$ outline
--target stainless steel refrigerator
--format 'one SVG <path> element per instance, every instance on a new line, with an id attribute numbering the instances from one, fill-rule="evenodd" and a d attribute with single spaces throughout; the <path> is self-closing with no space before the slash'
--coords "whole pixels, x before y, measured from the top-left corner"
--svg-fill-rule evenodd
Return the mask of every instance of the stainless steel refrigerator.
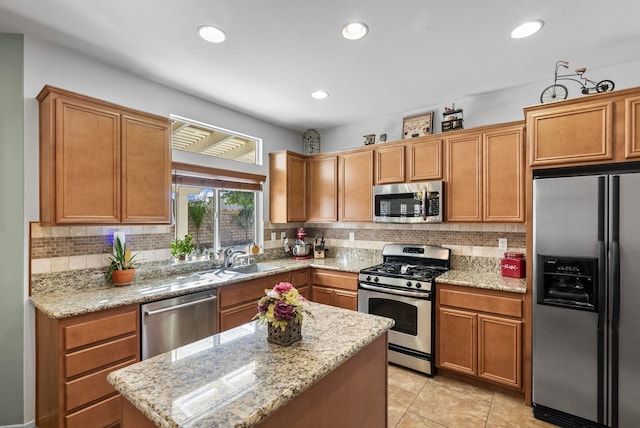
<path id="1" fill-rule="evenodd" d="M 603 171 L 592 169 L 557 169 L 535 173 L 533 187 L 533 317 L 532 398 L 535 416 L 561 426 L 583 426 L 640 427 L 640 173 L 640 169 Z"/>

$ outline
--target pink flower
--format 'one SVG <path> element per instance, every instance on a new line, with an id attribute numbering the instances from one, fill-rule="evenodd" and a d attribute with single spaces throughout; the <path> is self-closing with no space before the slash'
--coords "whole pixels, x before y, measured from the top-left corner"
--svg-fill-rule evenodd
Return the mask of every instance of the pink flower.
<path id="1" fill-rule="evenodd" d="M 281 282 L 274 287 L 273 290 L 274 291 L 281 295 L 293 288 L 293 284 L 286 282 Z"/>
<path id="2" fill-rule="evenodd" d="M 296 315 L 294 314 L 295 310 L 294 307 L 290 305 L 283 301 L 279 301 L 275 303 L 274 310 L 274 315 L 277 320 L 284 320 L 288 321 L 292 319 Z"/>

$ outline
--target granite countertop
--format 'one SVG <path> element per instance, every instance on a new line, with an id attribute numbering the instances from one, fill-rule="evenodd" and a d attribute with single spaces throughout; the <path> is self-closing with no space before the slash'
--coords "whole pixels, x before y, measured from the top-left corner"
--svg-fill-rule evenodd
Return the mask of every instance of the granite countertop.
<path id="1" fill-rule="evenodd" d="M 475 288 L 486 289 L 526 294 L 526 282 L 525 278 L 518 278 L 504 277 L 499 274 L 483 272 L 479 272 L 460 270 L 449 270 L 435 279 L 437 283 L 465 286 Z"/>
<path id="2" fill-rule="evenodd" d="M 370 266 L 372 262 L 336 258 L 301 260 L 295 260 L 288 258 L 268 261 L 263 263 L 279 267 L 271 271 L 240 275 L 223 280 L 215 279 L 196 273 L 188 273 L 147 280 L 135 281 L 130 285 L 121 287 L 116 287 L 109 283 L 103 282 L 95 286 L 82 289 L 64 290 L 43 294 L 34 294 L 29 299 L 35 307 L 52 318 L 64 318 L 108 309 L 131 304 L 147 302 L 215 288 L 226 285 L 309 267 L 313 267 L 357 273 L 361 269 Z"/>
<path id="3" fill-rule="evenodd" d="M 267 343 L 266 326 L 252 322 L 110 373 L 107 378 L 117 391 L 157 425 L 163 427 L 248 427 L 256 425 L 304 391 L 392 327 L 395 322 L 390 319 L 319 304 L 311 304 L 309 308 L 315 319 L 305 318 L 302 328 L 302 340 L 288 347 Z"/>

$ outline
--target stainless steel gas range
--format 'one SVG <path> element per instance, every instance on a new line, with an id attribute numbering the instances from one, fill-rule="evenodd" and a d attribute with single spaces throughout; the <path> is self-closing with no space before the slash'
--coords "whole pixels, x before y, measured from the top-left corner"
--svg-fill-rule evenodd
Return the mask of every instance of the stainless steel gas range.
<path id="1" fill-rule="evenodd" d="M 389 333 L 389 346 L 388 361 L 431 375 L 435 374 L 435 338 L 433 302 L 435 297 L 434 278 L 450 269 L 450 249 L 441 247 L 413 244 L 386 244 L 383 249 L 383 263 L 359 271 L 358 307 L 359 311 L 395 319 L 395 325 Z"/>

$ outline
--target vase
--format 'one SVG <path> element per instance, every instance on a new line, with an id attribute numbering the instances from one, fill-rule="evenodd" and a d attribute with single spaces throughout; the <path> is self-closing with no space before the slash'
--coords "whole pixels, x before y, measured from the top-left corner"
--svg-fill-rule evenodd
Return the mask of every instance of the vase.
<path id="1" fill-rule="evenodd" d="M 130 284 L 133 280 L 135 269 L 128 269 L 126 270 L 114 270 L 111 275 L 112 283 L 116 286 L 122 286 Z"/>
<path id="2" fill-rule="evenodd" d="M 268 323 L 268 342 L 276 344 L 283 346 L 288 346 L 302 339 L 301 332 L 301 324 L 293 322 L 288 322 L 284 330 L 279 327 L 275 327 L 272 323 Z"/>

